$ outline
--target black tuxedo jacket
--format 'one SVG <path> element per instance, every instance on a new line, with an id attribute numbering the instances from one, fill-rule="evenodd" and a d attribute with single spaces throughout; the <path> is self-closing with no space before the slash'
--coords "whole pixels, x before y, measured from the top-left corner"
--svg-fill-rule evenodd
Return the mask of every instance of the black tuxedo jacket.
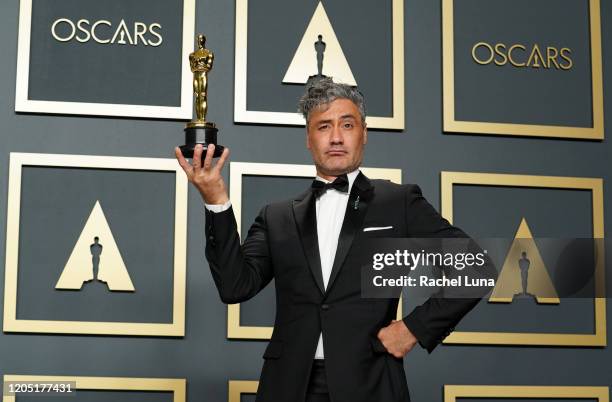
<path id="1" fill-rule="evenodd" d="M 311 367 L 319 336 L 322 330 L 329 391 L 334 402 L 391 402 L 410 401 L 402 360 L 389 354 L 377 337 L 378 331 L 395 319 L 398 299 L 362 299 L 361 294 L 361 277 L 354 253 L 373 236 L 396 237 L 466 237 L 465 233 L 449 224 L 423 197 L 418 185 L 398 185 L 382 180 L 370 180 L 360 172 L 352 188 L 327 289 L 324 290 L 317 239 L 315 197 L 310 189 L 293 200 L 269 204 L 262 209 L 241 246 L 232 209 L 219 213 L 206 212 L 206 254 L 216 286 L 224 303 L 240 303 L 254 296 L 275 278 L 277 308 L 273 336 L 263 356 L 264 360 L 257 397 L 258 402 L 304 402 Z M 453 299 L 431 298 L 402 319 L 421 344 L 430 352 L 451 332 L 458 322 L 480 299 Z M 362 232 L 367 226 L 393 226 L 391 230 Z"/>

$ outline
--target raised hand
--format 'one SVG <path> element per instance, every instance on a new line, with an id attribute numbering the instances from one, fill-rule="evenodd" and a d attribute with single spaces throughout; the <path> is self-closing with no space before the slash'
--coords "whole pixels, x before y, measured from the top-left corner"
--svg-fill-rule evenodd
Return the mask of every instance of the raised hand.
<path id="1" fill-rule="evenodd" d="M 193 163 L 190 164 L 184 157 L 179 147 L 175 147 L 175 155 L 180 165 L 185 172 L 189 182 L 193 183 L 200 193 L 206 204 L 213 205 L 220 205 L 226 203 L 229 199 L 224 181 L 221 172 L 224 165 L 229 156 L 229 149 L 225 148 L 217 163 L 213 165 L 213 156 L 215 146 L 212 144 L 208 146 L 203 163 L 202 160 L 203 146 L 199 143 L 194 150 Z"/>

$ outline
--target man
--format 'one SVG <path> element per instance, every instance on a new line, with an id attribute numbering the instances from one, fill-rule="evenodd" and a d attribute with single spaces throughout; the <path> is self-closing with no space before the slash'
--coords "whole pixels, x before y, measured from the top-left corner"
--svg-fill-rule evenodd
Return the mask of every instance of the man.
<path id="1" fill-rule="evenodd" d="M 477 303 L 478 299 L 456 300 L 432 298 L 399 321 L 394 321 L 398 299 L 361 299 L 361 278 L 354 250 L 361 250 L 370 238 L 383 236 L 428 237 L 468 237 L 450 224 L 424 199 L 417 185 L 398 185 L 382 180 L 370 180 L 359 170 L 367 137 L 363 96 L 355 89 L 324 78 L 313 82 L 299 103 L 307 124 L 306 146 L 311 153 L 318 174 L 313 186 L 292 200 L 269 204 L 262 209 L 241 246 L 233 213 L 221 172 L 229 154 L 227 148 L 215 166 L 212 162 L 213 146 L 209 147 L 201 168 L 202 146 L 197 147 L 191 166 L 176 149 L 177 158 L 188 178 L 202 194 L 206 208 L 206 254 L 216 286 L 224 303 L 237 303 L 249 300 L 275 278 L 277 309 L 273 334 L 265 353 L 257 397 L 258 402 L 397 402 L 409 400 L 402 359 L 418 342 L 430 352 L 452 331 L 454 325 Z M 386 228 L 386 230 L 362 230 L 368 227 Z"/>

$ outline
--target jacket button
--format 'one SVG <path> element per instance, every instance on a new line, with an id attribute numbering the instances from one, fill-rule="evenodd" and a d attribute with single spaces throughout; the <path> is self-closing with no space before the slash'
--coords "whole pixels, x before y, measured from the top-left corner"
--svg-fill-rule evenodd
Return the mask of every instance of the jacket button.
<path id="1" fill-rule="evenodd" d="M 325 311 L 329 310 L 330 306 L 327 304 L 322 304 L 321 307 L 322 310 Z"/>

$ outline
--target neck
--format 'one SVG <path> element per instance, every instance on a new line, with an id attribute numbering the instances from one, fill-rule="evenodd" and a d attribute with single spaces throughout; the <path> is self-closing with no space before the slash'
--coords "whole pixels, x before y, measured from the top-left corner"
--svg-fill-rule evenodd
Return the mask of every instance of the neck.
<path id="1" fill-rule="evenodd" d="M 345 172 L 333 173 L 326 173 L 321 171 L 317 169 L 317 176 L 326 180 L 332 182 L 339 176 L 345 174 L 349 175 L 348 174 L 359 168 L 356 167 L 349 170 Z"/>
<path id="2" fill-rule="evenodd" d="M 317 172 L 317 175 L 322 178 L 328 181 L 332 182 L 341 174 L 335 175 L 328 175 L 321 172 Z"/>

